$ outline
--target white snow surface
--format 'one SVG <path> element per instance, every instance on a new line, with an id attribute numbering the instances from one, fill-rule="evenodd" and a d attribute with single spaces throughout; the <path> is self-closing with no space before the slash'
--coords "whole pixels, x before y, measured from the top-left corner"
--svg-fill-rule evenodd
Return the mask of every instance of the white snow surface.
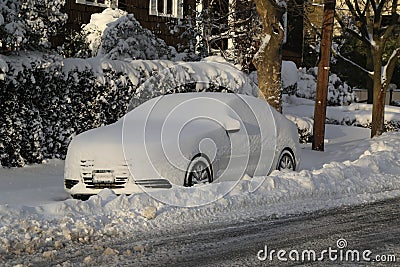
<path id="1" fill-rule="evenodd" d="M 78 242 L 84 243 L 101 239 L 112 239 L 129 235 L 138 235 L 144 231 L 157 231 L 157 229 L 178 228 L 184 225 L 204 224 L 219 221 L 238 221 L 259 216 L 280 216 L 336 207 L 344 205 L 365 203 L 393 197 L 400 196 L 400 133 L 387 133 L 380 137 L 369 139 L 369 130 L 355 127 L 327 125 L 327 135 L 326 152 L 311 151 L 308 145 L 303 148 L 301 171 L 284 173 L 275 171 L 269 176 L 252 178 L 245 176 L 229 193 L 218 200 L 202 207 L 192 208 L 180 208 L 167 205 L 155 200 L 145 193 L 139 193 L 129 196 L 115 196 L 111 190 L 105 189 L 98 195 L 92 197 L 87 201 L 68 199 L 62 188 L 63 178 L 63 161 L 52 160 L 44 164 L 15 169 L 0 169 L 0 179 L 2 183 L 0 190 L 0 253 L 31 253 L 37 251 L 50 251 L 62 244 L 64 246 Z M 230 182 L 223 182 L 198 187 L 194 187 L 189 194 L 184 194 L 176 188 L 159 192 L 172 199 L 178 198 L 189 206 L 200 199 L 213 199 L 231 186 Z M 144 210 L 156 209 L 156 217 L 151 220 L 146 218 Z"/>

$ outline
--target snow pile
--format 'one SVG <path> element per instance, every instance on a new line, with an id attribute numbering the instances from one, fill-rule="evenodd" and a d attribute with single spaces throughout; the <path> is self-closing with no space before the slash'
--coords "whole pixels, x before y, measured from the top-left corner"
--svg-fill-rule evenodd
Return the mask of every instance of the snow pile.
<path id="1" fill-rule="evenodd" d="M 398 148 L 400 144 L 400 133 L 390 133 L 371 140 L 362 140 L 356 143 L 333 147 L 346 157 L 343 161 L 326 163 L 322 168 L 297 172 L 283 173 L 276 171 L 267 177 L 256 177 L 252 179 L 246 176 L 226 195 L 220 195 L 230 183 L 226 182 L 207 185 L 200 187 L 190 188 L 190 192 L 175 188 L 158 192 L 164 197 L 168 197 L 188 206 L 195 206 L 198 199 L 211 201 L 208 205 L 192 208 L 181 208 L 169 206 L 157 201 L 143 192 L 129 196 L 115 196 L 111 190 L 106 190 L 84 202 L 70 199 L 36 207 L 27 207 L 11 208 L 5 205 L 0 205 L 0 258 L 11 258 L 24 253 L 44 252 L 58 250 L 76 243 L 87 243 L 127 236 L 139 237 L 146 232 L 161 232 L 165 230 L 178 229 L 185 225 L 195 226 L 217 221 L 239 221 L 244 218 L 263 216 L 284 215 L 335 207 L 348 204 L 357 204 L 391 197 L 400 196 L 400 154 Z M 344 160 L 352 155 L 355 160 Z"/>

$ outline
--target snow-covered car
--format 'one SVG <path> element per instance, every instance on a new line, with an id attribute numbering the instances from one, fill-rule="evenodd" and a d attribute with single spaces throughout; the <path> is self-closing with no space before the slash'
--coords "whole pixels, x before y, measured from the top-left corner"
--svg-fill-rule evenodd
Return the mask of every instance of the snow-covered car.
<path id="1" fill-rule="evenodd" d="M 238 181 L 246 174 L 251 177 L 268 175 L 272 170 L 296 170 L 300 160 L 297 129 L 295 125 L 273 109 L 265 101 L 255 97 L 230 93 L 183 93 L 160 96 L 147 101 L 129 112 L 114 124 L 90 130 L 76 136 L 69 145 L 65 166 L 65 190 L 74 197 L 81 198 L 96 194 L 106 188 L 110 188 L 117 194 L 130 194 L 143 191 L 166 189 L 176 186 L 188 187 L 199 184 L 232 180 Z"/>

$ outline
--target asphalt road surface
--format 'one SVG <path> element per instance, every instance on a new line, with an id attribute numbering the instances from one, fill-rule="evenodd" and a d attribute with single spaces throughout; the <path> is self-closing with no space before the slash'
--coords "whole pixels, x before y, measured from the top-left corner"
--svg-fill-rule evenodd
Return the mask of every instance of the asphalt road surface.
<path id="1" fill-rule="evenodd" d="M 265 265 L 274 266 L 279 265 L 292 266 L 305 265 L 324 266 L 353 265 L 368 266 L 400 266 L 400 198 L 354 207 L 350 207 L 286 218 L 273 220 L 259 220 L 245 223 L 215 226 L 213 230 L 205 228 L 190 232 L 183 232 L 176 236 L 151 239 L 146 242 L 148 248 L 142 257 L 136 257 L 126 261 L 128 265 L 193 266 L 254 266 Z M 312 250 L 316 252 L 316 260 L 308 261 L 308 253 L 304 254 L 305 261 L 297 261 L 295 251 L 292 255 L 293 261 L 289 257 L 289 253 L 292 249 L 298 251 L 300 260 L 303 250 Z M 123 250 L 130 246 L 129 240 L 116 244 L 117 249 Z M 348 250 L 359 251 L 360 261 L 348 254 L 346 262 L 346 254 Z M 281 256 L 283 260 L 278 260 L 277 254 L 278 250 L 285 250 L 287 255 Z M 271 262 L 269 255 L 271 250 L 276 250 Z M 269 251 L 265 260 L 265 245 Z M 367 250 L 364 261 L 362 253 Z M 328 251 L 321 256 L 323 249 Z M 340 250 L 344 255 L 340 259 Z M 331 247 L 331 255 L 329 255 L 329 247 Z M 324 258 L 323 262 L 317 259 Z M 394 262 L 396 257 L 398 263 Z"/>

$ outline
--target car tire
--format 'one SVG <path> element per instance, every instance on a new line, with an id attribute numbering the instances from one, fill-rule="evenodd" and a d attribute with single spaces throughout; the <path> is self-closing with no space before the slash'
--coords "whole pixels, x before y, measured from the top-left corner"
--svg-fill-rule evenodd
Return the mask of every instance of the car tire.
<path id="1" fill-rule="evenodd" d="M 212 167 L 210 162 L 206 156 L 202 154 L 200 154 L 193 158 L 190 163 L 187 169 L 185 177 L 184 186 L 189 187 L 193 186 L 197 184 L 202 184 L 211 183 L 213 180 L 213 174 Z"/>
<path id="2" fill-rule="evenodd" d="M 284 150 L 283 150 L 279 157 L 276 169 L 280 171 L 295 171 L 296 169 L 296 165 L 294 157 L 291 151 L 290 151 L 286 149 Z"/>

